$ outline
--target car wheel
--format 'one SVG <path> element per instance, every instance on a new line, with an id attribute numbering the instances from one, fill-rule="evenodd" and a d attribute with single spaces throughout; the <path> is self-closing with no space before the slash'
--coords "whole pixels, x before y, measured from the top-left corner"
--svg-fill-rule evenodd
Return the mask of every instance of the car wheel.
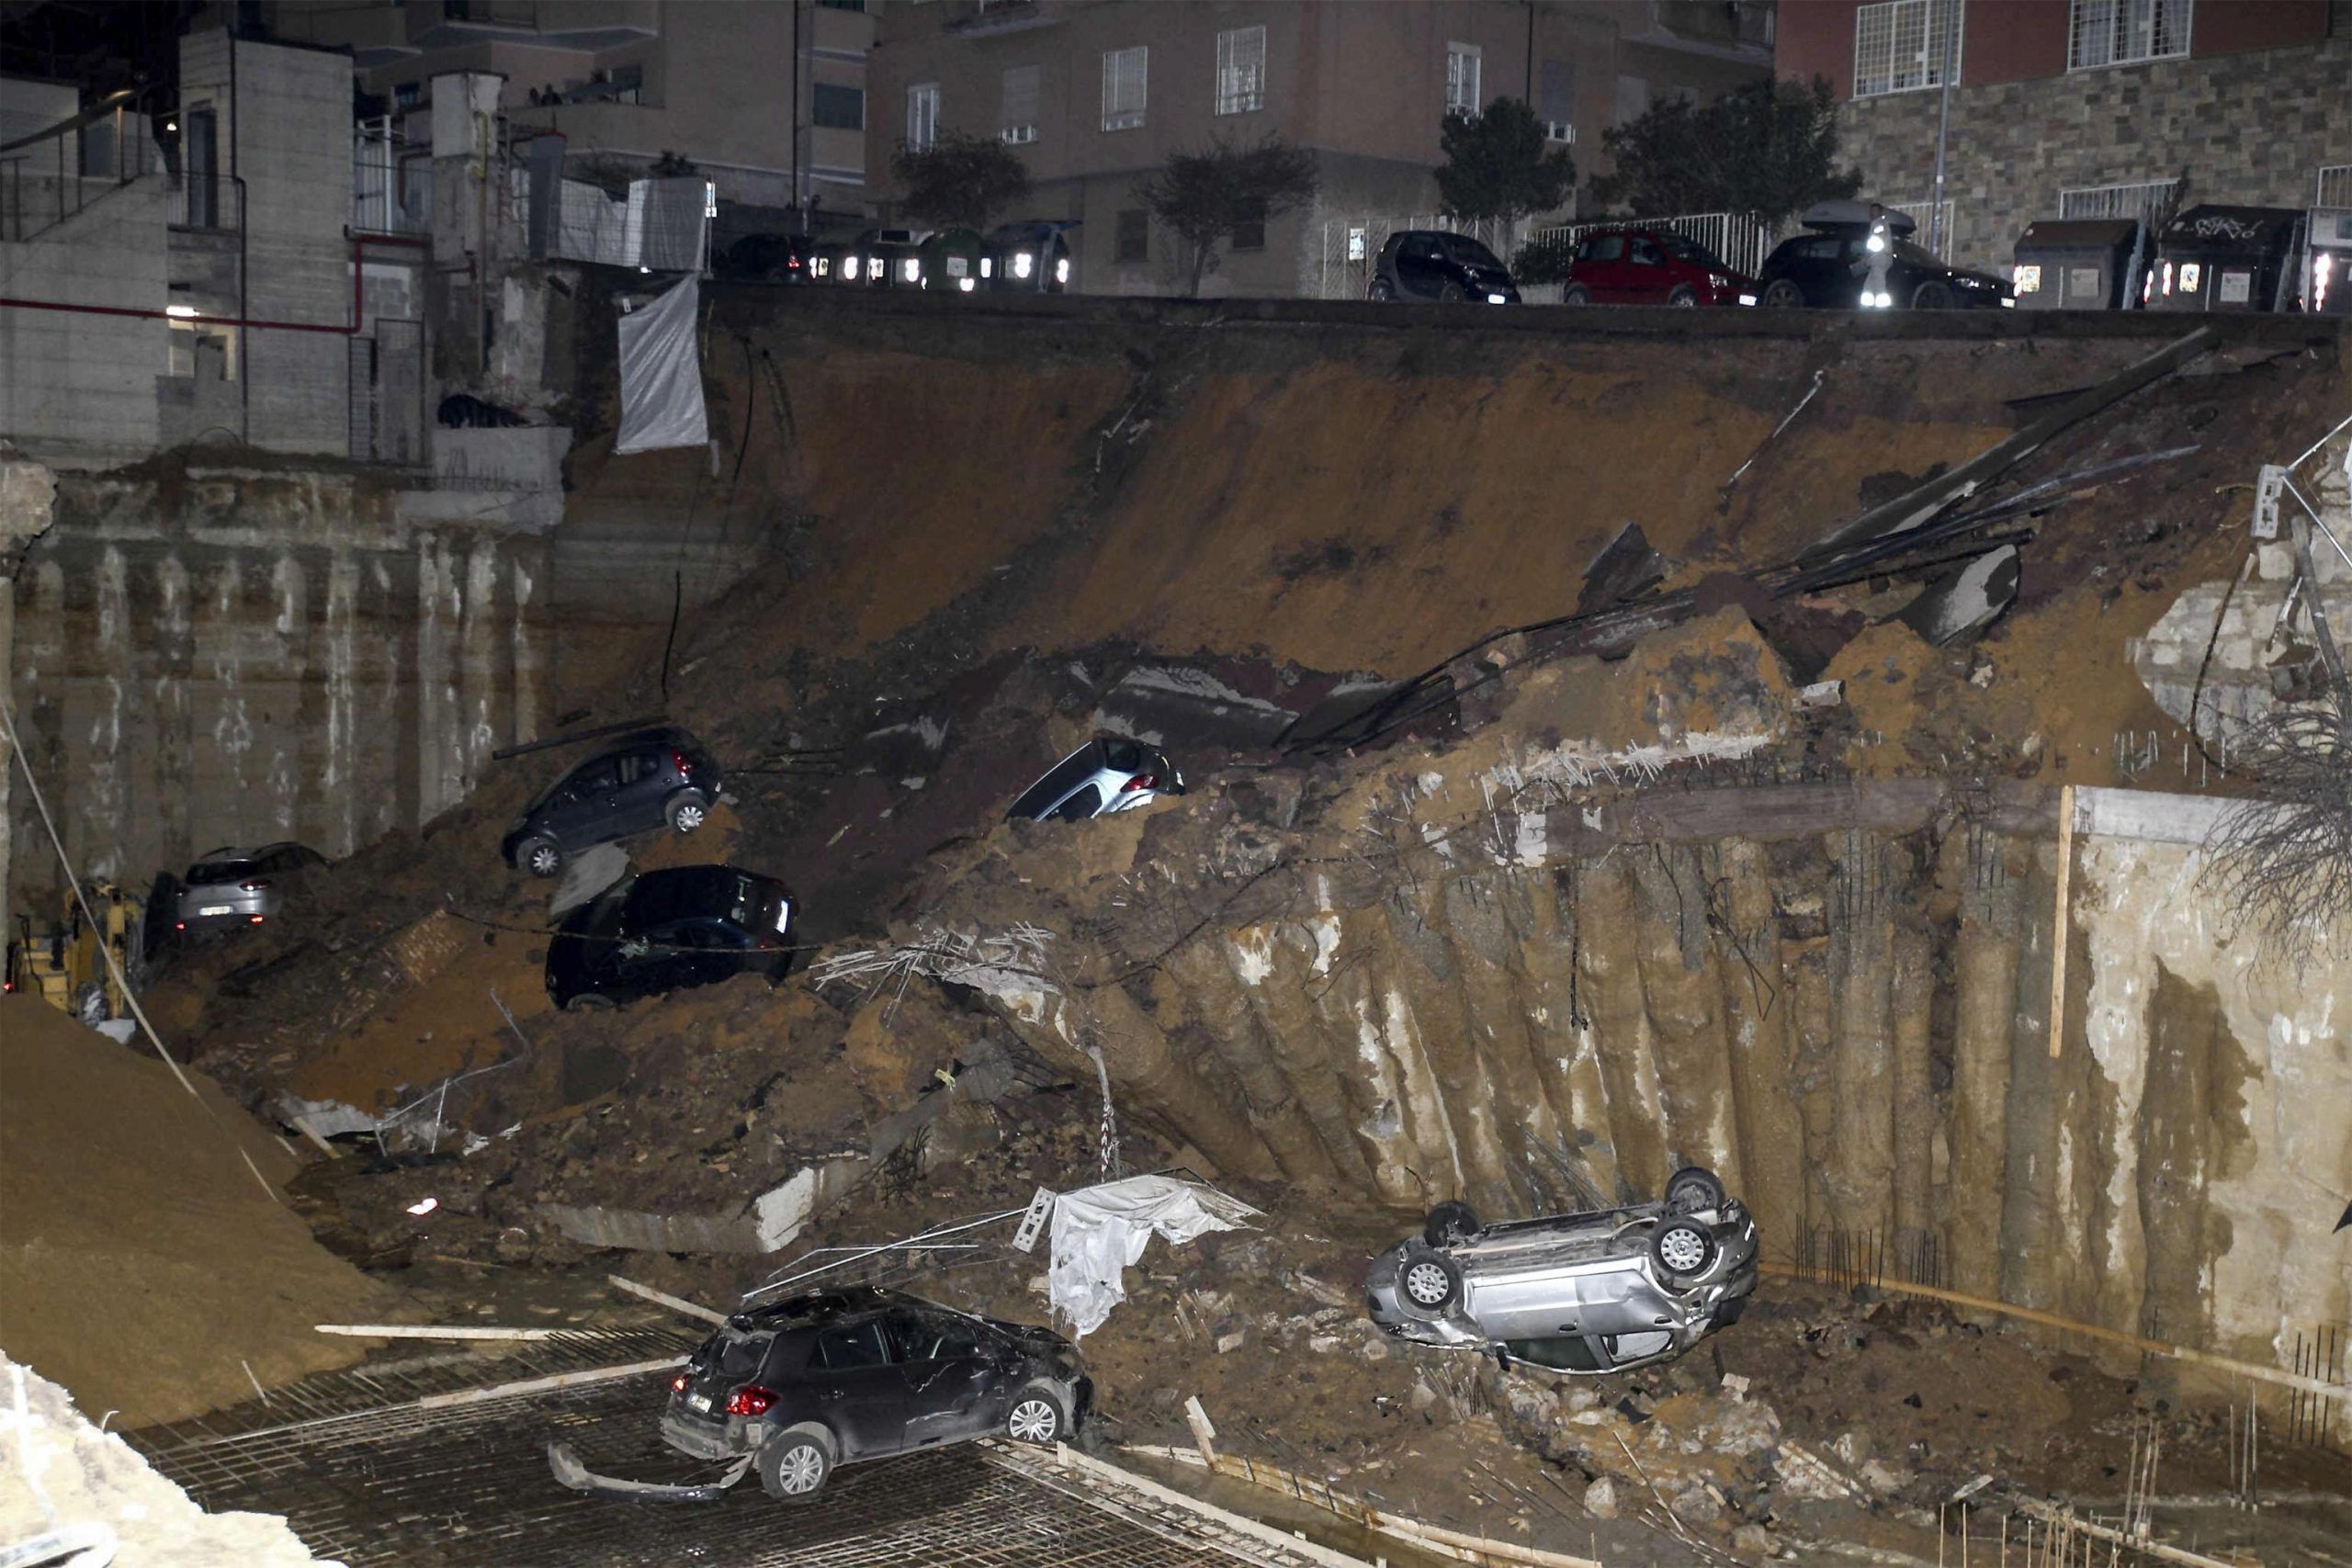
<path id="1" fill-rule="evenodd" d="M 1426 1217 L 1423 1236 L 1429 1247 L 1442 1248 L 1471 1240 L 1478 1235 L 1481 1227 L 1477 1215 L 1470 1206 L 1459 1201 L 1448 1201 L 1434 1207 Z"/>
<path id="2" fill-rule="evenodd" d="M 1775 280 L 1765 288 L 1760 298 L 1761 306 L 1775 309 L 1793 309 L 1804 307 L 1805 301 L 1801 288 L 1791 279 L 1783 278 Z"/>
<path id="3" fill-rule="evenodd" d="M 1014 1399 L 1005 1420 L 1004 1435 L 1015 1440 L 1048 1446 L 1066 1438 L 1069 1427 L 1062 1398 L 1044 1382 L 1035 1382 L 1023 1389 Z"/>
<path id="4" fill-rule="evenodd" d="M 830 1439 L 819 1428 L 799 1426 L 772 1437 L 759 1450 L 754 1465 L 763 1489 L 772 1499 L 802 1505 L 815 1500 L 829 1480 L 834 1464 Z"/>
<path id="5" fill-rule="evenodd" d="M 1426 1318 L 1436 1318 L 1459 1301 L 1462 1293 L 1462 1273 L 1455 1262 L 1422 1245 L 1408 1245 L 1398 1278 L 1399 1300 L 1408 1314 Z"/>
<path id="6" fill-rule="evenodd" d="M 1582 285 L 1571 285 L 1563 291 L 1562 303 L 1568 306 L 1584 307 L 1591 304 L 1591 298 L 1588 289 Z"/>
<path id="7" fill-rule="evenodd" d="M 530 874 L 544 877 L 556 876 L 562 868 L 564 856 L 560 845 L 550 838 L 537 837 L 527 840 L 518 848 L 515 858 L 516 864 Z"/>
<path id="8" fill-rule="evenodd" d="M 1709 1169 L 1695 1167 L 1680 1169 L 1669 1179 L 1665 1190 L 1665 1204 L 1669 1213 L 1683 1214 L 1722 1207 L 1726 1196 L 1725 1190 L 1718 1178 Z"/>
<path id="9" fill-rule="evenodd" d="M 682 791 L 669 801 L 665 813 L 670 826 L 681 834 L 691 833 L 703 825 L 707 814 L 707 804 L 700 795 L 690 791 Z"/>
<path id="10" fill-rule="evenodd" d="M 1688 284 L 1678 286 L 1671 290 L 1665 302 L 1671 308 L 1694 308 L 1700 303 L 1696 291 Z"/>
<path id="11" fill-rule="evenodd" d="M 1938 280 L 1929 280 L 1919 285 L 1911 297 L 1911 307 L 1916 310 L 1940 310 L 1951 308 L 1953 301 L 1951 292 L 1947 285 Z"/>
<path id="12" fill-rule="evenodd" d="M 1654 1264 L 1670 1280 L 1685 1280 L 1701 1277 L 1715 1259 L 1717 1247 L 1712 1234 L 1703 1226 L 1686 1221 L 1675 1221 L 1660 1225 L 1652 1237 L 1651 1253 Z"/>
<path id="13" fill-rule="evenodd" d="M 1368 296 L 1372 300 L 1385 302 L 1394 300 L 1394 291 L 1390 284 L 1385 279 L 1374 279 L 1369 288 Z"/>
<path id="14" fill-rule="evenodd" d="M 563 1010 L 577 1013 L 605 1012 L 616 1010 L 617 1004 L 614 998 L 598 992 L 583 992 L 572 996 L 564 1003 Z"/>
<path id="15" fill-rule="evenodd" d="M 1464 290 L 1457 284 L 1449 281 L 1441 288 L 1438 297 L 1439 302 L 1449 303 L 1462 303 L 1465 298 Z"/>

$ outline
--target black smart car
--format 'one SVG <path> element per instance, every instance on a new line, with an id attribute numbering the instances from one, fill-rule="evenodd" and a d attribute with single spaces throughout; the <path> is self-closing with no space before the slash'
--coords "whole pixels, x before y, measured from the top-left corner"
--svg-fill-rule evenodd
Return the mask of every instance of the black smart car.
<path id="1" fill-rule="evenodd" d="M 1520 302 L 1520 293 L 1504 263 L 1481 243 L 1468 236 L 1438 231 L 1401 231 L 1391 234 L 1380 252 L 1367 294 L 1371 299 L 1504 304 Z"/>
<path id="2" fill-rule="evenodd" d="M 1751 291 L 1757 303 L 1768 308 L 1859 309 L 1867 270 L 1865 256 L 1868 225 L 1855 224 L 1816 230 L 1783 241 L 1767 259 Z M 1892 261 L 1887 273 L 1887 289 L 1896 309 L 1999 309 L 2014 304 L 2009 285 L 1990 275 L 1950 266 L 1916 243 L 1897 237 L 1892 241 Z"/>
<path id="3" fill-rule="evenodd" d="M 568 858 L 589 847 L 668 826 L 684 834 L 700 827 L 723 790 L 722 770 L 699 741 L 683 728 L 662 728 L 637 732 L 601 749 L 571 768 L 541 792 L 506 830 L 500 849 L 508 865 L 541 877 L 558 874 Z"/>
<path id="4" fill-rule="evenodd" d="M 715 272 L 723 279 L 801 285 L 818 280 L 813 265 L 817 243 L 808 236 L 773 233 L 752 233 L 734 241 L 718 258 Z"/>
<path id="5" fill-rule="evenodd" d="M 773 1497 L 800 1504 L 815 1499 L 837 1465 L 997 1435 L 1044 1445 L 1068 1439 L 1084 1420 L 1092 1391 L 1073 1346 L 1048 1329 L 985 1319 L 899 1292 L 862 1287 L 812 1292 L 731 1315 L 695 1352 L 674 1380 L 660 1429 L 668 1446 L 701 1460 L 726 1461 L 750 1456 L 763 1488 Z"/>
<path id="6" fill-rule="evenodd" d="M 720 864 L 645 871 L 568 914 L 548 946 L 543 976 L 549 998 L 558 1009 L 606 1007 L 680 988 L 720 982 L 743 973 L 761 973 L 779 981 L 789 968 L 792 900 L 783 885 L 770 878 Z"/>

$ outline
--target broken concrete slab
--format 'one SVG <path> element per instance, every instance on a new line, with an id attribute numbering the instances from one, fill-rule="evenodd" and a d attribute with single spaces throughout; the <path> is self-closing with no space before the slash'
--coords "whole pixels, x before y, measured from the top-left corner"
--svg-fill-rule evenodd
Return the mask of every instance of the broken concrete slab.
<path id="1" fill-rule="evenodd" d="M 549 902 L 549 917 L 554 919 L 595 898 L 627 874 L 630 863 L 626 850 L 615 842 L 594 846 L 568 861 Z"/>
<path id="2" fill-rule="evenodd" d="M 2004 614 L 2018 596 L 2020 572 L 2017 547 L 2006 545 L 1974 558 L 1951 576 L 1933 581 L 1897 617 L 1932 645 L 1943 646 L 1984 627 Z"/>
<path id="3" fill-rule="evenodd" d="M 1659 585 L 1672 571 L 1673 562 L 1651 545 L 1638 523 L 1628 523 L 1587 568 L 1577 605 L 1577 614 L 1589 614 L 1632 601 Z"/>

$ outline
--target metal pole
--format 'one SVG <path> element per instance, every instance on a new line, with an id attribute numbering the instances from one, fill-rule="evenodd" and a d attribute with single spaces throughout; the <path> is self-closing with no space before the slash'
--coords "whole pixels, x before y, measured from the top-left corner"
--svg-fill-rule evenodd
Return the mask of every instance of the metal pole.
<path id="1" fill-rule="evenodd" d="M 1951 82 L 1951 62 L 1952 46 L 1964 0 L 1943 0 L 1946 17 L 1939 77 L 1939 109 L 1934 179 L 1930 210 L 1930 252 L 1943 258 L 1945 236 L 1942 230 L 1942 208 L 1945 189 L 1946 149 Z M 1934 6 L 1932 0 L 1929 14 L 1932 19 Z"/>
<path id="2" fill-rule="evenodd" d="M 797 214 L 802 208 L 801 174 L 801 78 L 803 71 L 801 35 L 801 0 L 792 0 L 793 37 L 792 88 L 791 106 L 792 204 Z M 805 219 L 795 226 L 805 231 Z"/>

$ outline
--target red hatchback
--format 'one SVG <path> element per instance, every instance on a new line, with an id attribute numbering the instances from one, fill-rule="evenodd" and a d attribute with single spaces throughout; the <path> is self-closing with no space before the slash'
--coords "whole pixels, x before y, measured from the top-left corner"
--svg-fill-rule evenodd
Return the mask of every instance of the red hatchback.
<path id="1" fill-rule="evenodd" d="M 1625 229 L 1589 233 L 1579 243 L 1562 290 L 1564 304 L 1613 303 L 1685 307 L 1735 305 L 1750 281 L 1728 268 L 1704 247 L 1678 232 L 1663 230 Z"/>

